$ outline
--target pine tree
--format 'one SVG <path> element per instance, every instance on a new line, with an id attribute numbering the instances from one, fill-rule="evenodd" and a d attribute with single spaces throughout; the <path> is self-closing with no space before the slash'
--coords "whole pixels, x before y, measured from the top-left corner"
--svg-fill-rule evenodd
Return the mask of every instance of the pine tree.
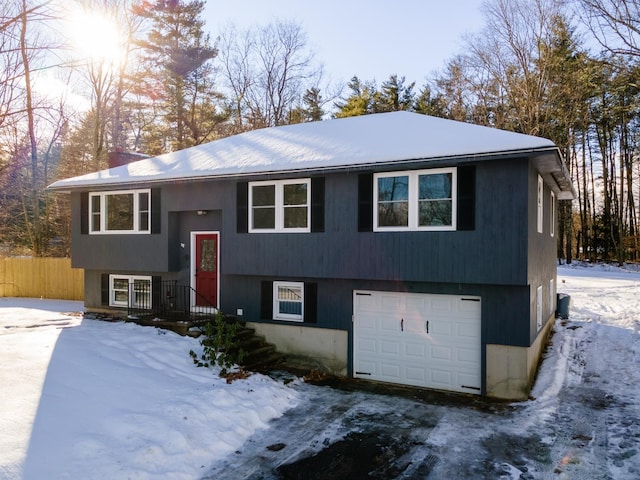
<path id="1" fill-rule="evenodd" d="M 387 112 L 407 110 L 411 110 L 414 104 L 415 94 L 413 90 L 415 86 L 415 81 L 405 87 L 405 77 L 398 78 L 398 75 L 392 74 L 388 80 L 382 83 L 380 90 L 376 91 L 374 95 L 373 106 L 373 111 L 377 113 L 380 112 Z"/>
<path id="2" fill-rule="evenodd" d="M 417 96 L 415 97 L 412 110 L 417 113 L 446 118 L 446 106 L 444 101 L 440 95 L 433 96 L 429 86 L 425 85 L 421 89 Z"/>
<path id="3" fill-rule="evenodd" d="M 144 61 L 150 73 L 145 86 L 147 90 L 160 99 L 163 120 L 157 134 L 170 139 L 169 149 L 176 150 L 205 142 L 215 138 L 215 128 L 225 117 L 217 106 L 221 95 L 214 90 L 212 61 L 217 55 L 217 49 L 211 46 L 209 36 L 203 32 L 204 23 L 201 17 L 205 3 L 199 0 L 157 0 L 154 5 L 138 9 L 137 13 L 151 22 L 151 28 L 145 39 L 138 42 L 144 50 Z"/>
<path id="4" fill-rule="evenodd" d="M 363 82 L 355 75 L 348 84 L 351 94 L 342 102 L 337 102 L 335 105 L 339 111 L 335 113 L 335 117 L 339 118 L 369 114 L 374 112 L 373 107 L 374 97 L 376 90 L 375 83 Z"/>
<path id="5" fill-rule="evenodd" d="M 323 103 L 323 99 L 319 88 L 313 87 L 308 89 L 303 96 L 303 110 L 305 114 L 305 121 L 311 122 L 312 121 L 321 121 L 325 113 L 322 107 Z"/>

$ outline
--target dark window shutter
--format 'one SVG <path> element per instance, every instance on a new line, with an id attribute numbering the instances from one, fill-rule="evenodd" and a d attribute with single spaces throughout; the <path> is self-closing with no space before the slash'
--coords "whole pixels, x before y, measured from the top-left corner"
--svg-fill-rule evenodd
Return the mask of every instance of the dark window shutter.
<path id="1" fill-rule="evenodd" d="M 371 231 L 373 230 L 373 173 L 366 173 L 358 175 L 358 231 L 362 232 Z"/>
<path id="2" fill-rule="evenodd" d="M 237 194 L 236 212 L 237 218 L 237 233 L 248 233 L 248 182 L 240 182 L 236 184 Z"/>
<path id="3" fill-rule="evenodd" d="M 463 166 L 457 168 L 457 230 L 475 230 L 475 204 L 476 166 Z"/>
<path id="4" fill-rule="evenodd" d="M 109 274 L 104 273 L 106 274 L 101 274 L 101 305 L 106 306 L 110 305 L 109 304 Z"/>
<path id="5" fill-rule="evenodd" d="M 304 283 L 304 323 L 317 323 L 317 283 Z"/>
<path id="6" fill-rule="evenodd" d="M 151 234 L 159 234 L 161 231 L 161 192 L 159 188 L 152 188 L 151 191 Z"/>
<path id="7" fill-rule="evenodd" d="M 325 224 L 325 181 L 324 177 L 315 177 L 311 179 L 311 232 L 324 232 Z"/>
<path id="8" fill-rule="evenodd" d="M 152 276 L 151 290 L 152 296 L 151 294 L 151 299 L 152 305 L 149 306 L 153 309 L 157 309 L 161 307 L 162 301 L 162 276 Z"/>
<path id="9" fill-rule="evenodd" d="M 273 318 L 273 283 L 270 281 L 262 281 L 261 284 L 261 319 L 269 320 Z"/>
<path id="10" fill-rule="evenodd" d="M 89 192 L 81 192 L 80 197 L 81 204 L 80 207 L 80 213 L 81 217 L 80 222 L 81 234 L 89 234 Z"/>

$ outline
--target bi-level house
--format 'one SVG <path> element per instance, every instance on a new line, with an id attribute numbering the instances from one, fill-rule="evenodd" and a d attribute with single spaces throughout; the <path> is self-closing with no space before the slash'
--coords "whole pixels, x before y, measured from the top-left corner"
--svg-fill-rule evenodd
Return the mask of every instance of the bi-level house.
<path id="1" fill-rule="evenodd" d="M 397 112 L 262 129 L 110 169 L 53 183 L 49 189 L 71 194 L 73 266 L 85 269 L 85 309 L 124 309 L 137 304 L 146 309 L 163 300 L 162 294 L 149 301 L 146 287 L 161 281 L 192 287 L 191 310 L 208 303 L 247 322 L 283 351 L 311 356 L 336 373 L 364 379 L 512 399 L 527 397 L 545 339 L 553 322 L 556 305 L 557 201 L 575 198 L 572 184 L 557 147 L 546 139 L 411 113 Z"/>

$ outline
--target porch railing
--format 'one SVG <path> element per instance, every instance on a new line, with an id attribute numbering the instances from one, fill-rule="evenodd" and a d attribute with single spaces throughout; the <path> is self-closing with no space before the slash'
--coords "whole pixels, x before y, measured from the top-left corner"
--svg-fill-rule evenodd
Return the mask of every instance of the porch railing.
<path id="1" fill-rule="evenodd" d="M 181 321 L 205 321 L 214 317 L 217 312 L 217 308 L 190 286 L 180 285 L 175 281 L 154 281 L 150 282 L 139 282 L 131 283 L 129 287 L 128 314 L 129 318 L 157 318 L 162 320 Z"/>

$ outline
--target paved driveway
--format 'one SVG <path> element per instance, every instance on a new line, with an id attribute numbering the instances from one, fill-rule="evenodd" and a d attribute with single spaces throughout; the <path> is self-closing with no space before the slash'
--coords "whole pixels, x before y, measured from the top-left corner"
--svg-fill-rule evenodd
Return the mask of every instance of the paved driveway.
<path id="1" fill-rule="evenodd" d="M 269 428 L 258 432 L 238 451 L 212 467 L 204 479 L 244 480 L 431 479 L 441 480 L 458 479 L 640 479 L 640 370 L 638 366 L 640 343 L 637 333 L 594 323 L 558 321 L 535 388 L 530 401 L 515 403 L 494 402 L 478 398 L 389 387 L 346 380 L 325 386 L 312 385 L 296 380 L 291 385 L 300 392 L 300 403 L 280 418 L 272 421 Z"/>

